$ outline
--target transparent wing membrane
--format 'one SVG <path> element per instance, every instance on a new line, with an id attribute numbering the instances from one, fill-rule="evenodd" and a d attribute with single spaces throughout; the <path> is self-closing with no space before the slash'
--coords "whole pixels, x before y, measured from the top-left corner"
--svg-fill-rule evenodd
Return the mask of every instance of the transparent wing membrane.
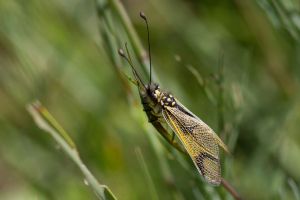
<path id="1" fill-rule="evenodd" d="M 177 135 L 183 144 L 192 159 L 198 170 L 205 179 L 208 182 L 215 185 L 219 185 L 221 181 L 221 172 L 219 158 L 219 153 L 218 142 L 215 138 L 213 130 L 207 125 L 199 119 L 187 114 L 176 107 L 167 107 L 163 111 L 164 116 L 169 125 Z"/>

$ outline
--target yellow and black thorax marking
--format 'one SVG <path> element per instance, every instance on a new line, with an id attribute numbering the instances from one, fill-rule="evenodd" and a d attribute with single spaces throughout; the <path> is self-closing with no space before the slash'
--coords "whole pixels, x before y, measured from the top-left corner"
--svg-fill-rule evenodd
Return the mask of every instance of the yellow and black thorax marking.
<path id="1" fill-rule="evenodd" d="M 155 90 L 154 89 L 153 95 L 152 95 L 157 102 L 158 103 L 164 108 L 168 106 L 171 107 L 175 107 L 177 105 L 176 102 L 175 98 L 170 94 L 168 93 L 162 92 L 159 88 Z"/>

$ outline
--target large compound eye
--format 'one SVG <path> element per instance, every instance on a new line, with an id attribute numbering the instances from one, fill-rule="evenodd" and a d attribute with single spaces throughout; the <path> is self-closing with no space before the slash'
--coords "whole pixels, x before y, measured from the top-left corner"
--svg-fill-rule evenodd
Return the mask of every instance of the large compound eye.
<path id="1" fill-rule="evenodd" d="M 157 98 L 157 94 L 154 92 L 151 94 L 156 98 Z"/>

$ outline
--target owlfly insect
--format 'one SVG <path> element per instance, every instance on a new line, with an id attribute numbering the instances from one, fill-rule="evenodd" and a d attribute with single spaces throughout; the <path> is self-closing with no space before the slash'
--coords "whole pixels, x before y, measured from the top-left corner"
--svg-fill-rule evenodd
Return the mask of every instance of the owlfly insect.
<path id="1" fill-rule="evenodd" d="M 121 49 L 119 49 L 119 55 L 123 57 L 127 61 L 131 68 L 134 76 L 134 82 L 138 87 L 140 98 L 149 121 L 160 132 L 165 130 L 161 123 L 164 122 L 168 125 L 179 139 L 200 173 L 208 183 L 215 185 L 219 185 L 222 179 L 221 174 L 219 152 L 219 146 L 223 148 L 226 152 L 229 152 L 227 147 L 213 130 L 199 118 L 184 106 L 171 94 L 161 89 L 158 84 L 152 82 L 151 77 L 151 72 L 152 68 L 151 61 L 149 28 L 146 16 L 141 11 L 140 16 L 146 24 L 147 28 L 148 44 L 148 48 L 150 67 L 150 80 L 148 84 L 145 84 L 142 80 L 134 67 L 126 44 L 125 43 L 126 53 Z M 172 142 L 174 138 L 172 139 L 168 141 Z"/>

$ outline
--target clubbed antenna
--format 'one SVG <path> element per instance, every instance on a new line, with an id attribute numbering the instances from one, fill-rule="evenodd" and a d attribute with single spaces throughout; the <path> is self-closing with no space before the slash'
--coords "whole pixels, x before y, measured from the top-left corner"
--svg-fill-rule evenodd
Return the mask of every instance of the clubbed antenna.
<path id="1" fill-rule="evenodd" d="M 145 21 L 147 29 L 148 46 L 148 51 L 150 66 L 150 84 L 152 80 L 151 81 L 152 77 L 151 79 L 152 73 L 152 64 L 151 55 L 150 40 L 150 33 L 149 29 L 148 22 L 147 18 L 143 12 L 140 12 L 140 17 Z"/>
<path id="2" fill-rule="evenodd" d="M 131 67 L 131 68 L 136 79 L 138 79 L 138 80 L 143 86 L 145 89 L 145 86 L 138 74 L 135 68 L 134 67 L 132 62 L 130 56 L 127 46 L 127 43 L 125 43 L 125 45 L 126 51 L 128 55 L 127 57 L 123 49 L 120 48 L 118 51 L 118 54 L 126 60 Z"/>

